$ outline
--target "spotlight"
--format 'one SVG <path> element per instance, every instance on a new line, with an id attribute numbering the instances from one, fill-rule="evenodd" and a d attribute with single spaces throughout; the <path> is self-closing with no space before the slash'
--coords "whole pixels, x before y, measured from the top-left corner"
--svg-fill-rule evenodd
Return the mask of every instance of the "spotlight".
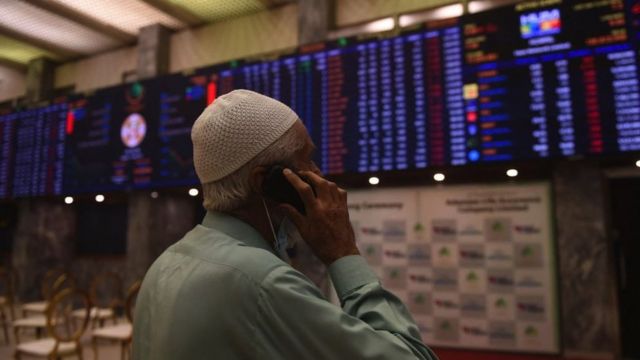
<path id="1" fill-rule="evenodd" d="M 198 189 L 195 188 L 191 188 L 188 193 L 189 193 L 189 195 L 193 197 L 198 196 L 199 192 Z"/>
<path id="2" fill-rule="evenodd" d="M 99 203 L 103 202 L 105 199 L 104 195 L 100 194 L 99 194 L 95 196 L 95 201 Z"/>
<path id="3" fill-rule="evenodd" d="M 637 165 L 635 166 L 640 168 L 640 160 L 636 161 L 635 165 Z"/>
<path id="4" fill-rule="evenodd" d="M 517 177 L 519 173 L 517 169 L 509 169 L 508 171 L 507 169 L 506 175 L 509 177 Z"/>
<path id="5" fill-rule="evenodd" d="M 378 185 L 380 183 L 380 179 L 379 178 L 374 176 L 375 177 L 370 177 L 368 181 L 369 181 L 369 184 L 374 185 Z"/>
<path id="6" fill-rule="evenodd" d="M 434 173 L 433 179 L 438 182 L 441 182 L 445 180 L 445 175 L 441 173 L 436 173 L 435 175 Z"/>
<path id="7" fill-rule="evenodd" d="M 72 204 L 74 202 L 74 198 L 70 196 L 66 196 L 64 200 L 65 204 Z"/>
<path id="8" fill-rule="evenodd" d="M 152 192 L 151 192 L 150 196 L 152 197 L 150 198 L 157 199 L 159 196 L 158 192 L 154 191 Z"/>

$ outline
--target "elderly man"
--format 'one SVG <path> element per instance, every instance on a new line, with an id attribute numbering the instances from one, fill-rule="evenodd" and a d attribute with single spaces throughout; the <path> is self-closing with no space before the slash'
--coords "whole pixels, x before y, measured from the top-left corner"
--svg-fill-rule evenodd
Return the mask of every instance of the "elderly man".
<path id="1" fill-rule="evenodd" d="M 303 125 L 292 110 L 278 101 L 248 90 L 236 90 L 219 98 L 202 113 L 193 126 L 192 135 L 195 168 L 203 188 L 204 206 L 208 211 L 203 221 L 158 258 L 145 276 L 135 309 L 133 352 L 135 360 L 253 359 L 437 359 L 432 351 L 422 343 L 419 332 L 403 304 L 393 295 L 385 290 L 360 255 L 355 243 L 347 209 L 346 192 L 322 177 L 312 160 L 314 146 Z M 300 236 L 327 266 L 343 308 L 328 302 L 316 286 L 281 259 L 283 242 L 296 234 Z M 292 206 L 275 202 L 264 195 L 262 184 L 269 167 L 276 164 L 285 165 L 284 175 L 300 195 L 304 204 L 304 215 Z"/>

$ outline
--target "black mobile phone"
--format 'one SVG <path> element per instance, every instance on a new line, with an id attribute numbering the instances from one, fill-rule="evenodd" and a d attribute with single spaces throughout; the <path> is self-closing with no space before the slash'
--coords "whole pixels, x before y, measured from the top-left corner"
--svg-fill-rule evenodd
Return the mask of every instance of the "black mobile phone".
<path id="1" fill-rule="evenodd" d="M 279 203 L 284 203 L 289 204 L 296 208 L 300 213 L 304 215 L 306 214 L 304 204 L 297 191 L 286 178 L 283 173 L 284 167 L 280 165 L 274 165 L 268 169 L 262 184 L 262 190 L 265 196 Z M 303 178 L 300 178 L 304 181 L 310 183 Z"/>

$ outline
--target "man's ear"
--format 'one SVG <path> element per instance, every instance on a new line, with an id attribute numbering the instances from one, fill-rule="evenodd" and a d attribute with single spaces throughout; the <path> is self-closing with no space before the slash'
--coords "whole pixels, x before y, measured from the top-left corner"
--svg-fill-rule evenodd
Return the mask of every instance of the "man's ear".
<path id="1" fill-rule="evenodd" d="M 257 166 L 250 171 L 249 178 L 249 184 L 251 188 L 252 192 L 262 195 L 263 194 L 262 185 L 266 176 L 268 168 L 264 166 Z"/>

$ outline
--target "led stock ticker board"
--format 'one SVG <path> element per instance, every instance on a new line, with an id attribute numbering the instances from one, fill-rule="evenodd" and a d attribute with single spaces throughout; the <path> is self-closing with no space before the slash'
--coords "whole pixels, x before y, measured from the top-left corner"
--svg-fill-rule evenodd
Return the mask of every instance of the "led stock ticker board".
<path id="1" fill-rule="evenodd" d="M 218 96 L 239 88 L 254 90 L 277 99 L 292 107 L 306 126 L 318 149 L 316 162 L 325 174 L 367 173 L 424 169 L 429 167 L 591 155 L 610 155 L 640 150 L 640 97 L 637 44 L 640 39 L 640 2 L 616 0 L 592 1 L 541 0 L 527 2 L 437 22 L 391 37 L 372 39 L 344 39 L 302 47 L 297 52 L 267 61 L 240 61 L 198 69 L 189 74 L 173 74 L 138 83 L 103 89 L 87 96 L 76 96 L 63 103 L 0 116 L 0 198 L 63 194 L 196 184 L 189 129 L 202 110 Z"/>

